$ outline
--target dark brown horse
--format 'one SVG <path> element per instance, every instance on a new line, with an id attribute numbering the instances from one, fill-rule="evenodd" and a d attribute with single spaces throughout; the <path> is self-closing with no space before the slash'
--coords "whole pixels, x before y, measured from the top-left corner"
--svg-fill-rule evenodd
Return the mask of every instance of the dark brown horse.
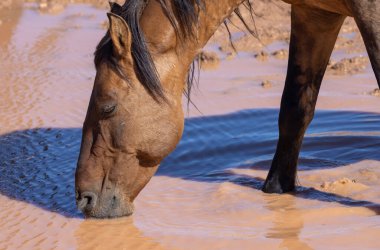
<path id="1" fill-rule="evenodd" d="M 161 161 L 175 148 L 181 137 L 184 125 L 184 119 L 181 102 L 183 91 L 191 87 L 191 65 L 200 50 L 226 18 L 242 4 L 251 9 L 249 1 L 236 0 L 129 0 L 123 6 L 112 4 L 112 11 L 108 14 L 110 26 L 108 31 L 99 44 L 95 53 L 96 77 L 84 125 L 81 149 L 76 174 L 76 194 L 78 206 L 86 216 L 102 218 L 130 215 L 133 211 L 133 201 L 155 173 Z M 264 192 L 282 193 L 294 190 L 298 156 L 305 131 L 312 119 L 321 82 L 339 31 L 346 16 L 353 16 L 362 34 L 377 80 L 380 86 L 380 1 L 344 0 L 284 0 L 292 5 L 290 51 L 288 69 L 279 118 L 279 128 L 280 134 L 276 151 L 269 174 L 263 188 Z"/>

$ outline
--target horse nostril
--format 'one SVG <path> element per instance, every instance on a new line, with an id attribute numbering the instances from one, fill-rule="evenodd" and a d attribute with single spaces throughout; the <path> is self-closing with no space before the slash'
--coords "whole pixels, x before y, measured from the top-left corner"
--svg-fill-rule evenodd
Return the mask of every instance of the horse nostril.
<path id="1" fill-rule="evenodd" d="M 77 202 L 77 206 L 79 210 L 84 211 L 90 211 L 95 207 L 97 199 L 97 197 L 94 193 L 90 192 L 84 192 L 80 194 L 78 192 Z"/>

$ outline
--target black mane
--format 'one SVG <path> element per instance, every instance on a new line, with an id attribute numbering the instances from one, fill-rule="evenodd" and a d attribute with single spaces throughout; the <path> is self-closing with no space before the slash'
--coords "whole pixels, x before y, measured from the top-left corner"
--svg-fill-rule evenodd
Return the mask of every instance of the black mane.
<path id="1" fill-rule="evenodd" d="M 125 20 L 129 27 L 132 34 L 132 44 L 131 46 L 132 54 L 136 67 L 138 77 L 141 82 L 150 95 L 158 101 L 166 99 L 162 88 L 157 70 L 147 47 L 145 38 L 143 32 L 140 27 L 139 21 L 143 11 L 149 0 L 128 0 L 121 6 L 115 3 L 111 3 L 111 12 L 120 16 Z M 159 0 L 165 14 L 168 18 L 176 31 L 177 36 L 181 39 L 195 37 L 194 30 L 198 22 L 199 11 L 203 9 L 203 0 L 172 0 L 172 6 L 169 6 L 168 1 L 164 0 Z M 101 62 L 105 61 L 111 65 L 122 77 L 126 77 L 122 69 L 118 64 L 113 54 L 113 45 L 108 31 L 98 44 L 96 48 L 94 61 L 96 66 Z M 194 79 L 194 75 L 195 69 L 193 64 L 190 69 L 188 75 L 187 88 L 184 92 L 190 102 L 190 94 Z M 234 11 L 250 33 L 254 33 L 248 26 L 241 16 L 239 9 Z M 248 0 L 243 3 L 252 13 L 252 6 Z"/>

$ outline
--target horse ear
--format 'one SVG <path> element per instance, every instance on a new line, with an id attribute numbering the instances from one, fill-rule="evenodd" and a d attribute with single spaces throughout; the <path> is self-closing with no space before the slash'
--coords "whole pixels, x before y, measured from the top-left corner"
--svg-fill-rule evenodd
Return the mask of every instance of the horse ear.
<path id="1" fill-rule="evenodd" d="M 116 3 L 117 5 L 117 3 L 110 1 L 109 2 L 110 7 L 111 11 L 113 7 Z"/>
<path id="2" fill-rule="evenodd" d="M 111 2 L 111 1 L 109 2 L 110 8 L 110 12 L 115 14 L 120 15 L 122 11 L 122 7 L 117 3 L 115 2 Z"/>
<path id="3" fill-rule="evenodd" d="M 127 23 L 126 22 L 123 18 L 113 13 L 107 13 L 107 15 L 109 19 L 109 31 L 111 39 L 113 43 L 113 49 L 116 56 L 123 57 L 127 56 L 131 51 L 131 33 Z"/>

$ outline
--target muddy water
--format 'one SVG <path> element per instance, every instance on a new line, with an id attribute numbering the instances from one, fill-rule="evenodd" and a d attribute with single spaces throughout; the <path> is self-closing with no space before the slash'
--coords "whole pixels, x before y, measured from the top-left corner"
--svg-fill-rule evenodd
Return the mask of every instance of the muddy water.
<path id="1" fill-rule="evenodd" d="M 191 106 L 183 139 L 175 152 L 163 162 L 157 174 L 143 191 L 136 201 L 136 212 L 132 217 L 112 220 L 85 220 L 75 209 L 73 187 L 75 165 L 78 154 L 81 133 L 80 128 L 85 114 L 94 76 L 91 53 L 104 31 L 100 26 L 105 19 L 104 11 L 85 5 L 70 5 L 54 15 L 41 12 L 32 4 L 2 14 L 2 24 L 0 28 L 0 111 L 0 249 L 253 249 L 379 249 L 380 223 L 380 129 L 379 98 L 365 94 L 377 85 L 370 69 L 356 76 L 327 76 L 321 94 L 316 117 L 307 133 L 300 158 L 299 187 L 296 194 L 268 195 L 259 191 L 268 170 L 275 148 L 277 136 L 276 120 L 286 64 L 285 60 L 269 60 L 263 63 L 245 55 L 230 61 L 222 61 L 219 70 L 202 72 L 201 91 L 196 91 L 194 98 L 203 116 Z M 260 84 L 263 79 L 273 82 L 271 89 L 263 89 Z"/>

